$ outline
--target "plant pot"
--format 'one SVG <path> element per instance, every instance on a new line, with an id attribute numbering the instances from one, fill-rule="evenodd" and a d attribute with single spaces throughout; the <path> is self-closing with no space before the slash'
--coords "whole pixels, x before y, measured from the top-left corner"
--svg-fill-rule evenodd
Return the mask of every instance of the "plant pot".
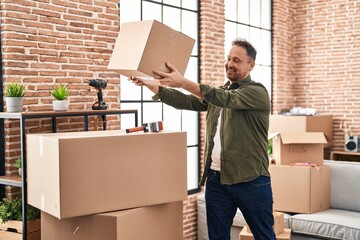
<path id="1" fill-rule="evenodd" d="M 22 168 L 18 168 L 18 173 L 21 177 L 22 175 Z"/>
<path id="2" fill-rule="evenodd" d="M 22 112 L 23 108 L 23 97 L 6 97 L 6 102 L 7 112 Z"/>
<path id="3" fill-rule="evenodd" d="M 53 110 L 56 111 L 67 111 L 69 108 L 69 101 L 67 100 L 54 100 L 53 103 Z"/>

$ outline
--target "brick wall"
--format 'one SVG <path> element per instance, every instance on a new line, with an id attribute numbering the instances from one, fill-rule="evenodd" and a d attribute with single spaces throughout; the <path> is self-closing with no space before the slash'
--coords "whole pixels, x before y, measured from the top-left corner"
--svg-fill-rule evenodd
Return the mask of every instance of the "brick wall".
<path id="1" fill-rule="evenodd" d="M 356 135 L 360 135 L 360 47 L 360 20 L 359 16 L 360 8 L 360 3 L 356 0 L 324 1 L 318 0 L 313 1 L 297 0 L 289 1 L 274 1 L 274 68 L 273 111 L 277 112 L 283 108 L 296 106 L 316 108 L 319 113 L 328 113 L 333 115 L 334 122 L 333 126 L 334 138 L 332 150 L 342 150 L 344 145 L 344 133 L 340 128 L 340 123 L 344 122 L 352 131 Z"/>
<path id="2" fill-rule="evenodd" d="M 92 104 L 97 101 L 96 90 L 88 85 L 88 80 L 95 78 L 102 78 L 108 80 L 108 85 L 104 93 L 104 100 L 110 108 L 119 108 L 119 76 L 106 70 L 108 61 L 110 57 L 119 28 L 118 0 L 98 1 L 83 0 L 78 2 L 55 0 L 50 1 L 14 0 L 2 0 L 0 4 L 1 8 L 1 25 L 3 73 L 4 86 L 9 82 L 22 82 L 26 88 L 24 103 L 24 111 L 38 111 L 51 110 L 53 98 L 49 95 L 52 87 L 61 83 L 67 84 L 70 90 L 70 109 L 74 110 L 91 109 Z M 14 173 L 13 162 L 20 154 L 19 131 L 19 122 L 15 120 L 5 121 L 6 161 L 5 170 L 7 174 Z M 83 118 L 70 118 L 58 120 L 58 131 L 71 131 L 83 129 Z M 27 132 L 51 132 L 51 120 L 44 119 L 27 122 Z M 110 129 L 119 127 L 118 117 L 110 116 L 107 121 Z M 100 118 L 90 117 L 90 127 L 96 128 L 101 123 Z"/>
<path id="3" fill-rule="evenodd" d="M 94 78 L 102 78 L 108 80 L 108 86 L 104 92 L 104 99 L 111 108 L 119 108 L 119 76 L 109 72 L 106 69 L 119 27 L 119 19 L 118 0 L 97 1 L 89 0 L 72 1 L 50 0 L 35 1 L 31 0 L 2 0 L 0 4 L 1 10 L 1 26 L 4 82 L 19 81 L 26 85 L 25 111 L 51 110 L 50 90 L 55 83 L 68 83 L 71 90 L 70 109 L 89 109 L 96 100 L 96 91 L 87 85 L 87 80 Z M 359 125 L 360 111 L 357 106 L 360 102 L 360 64 L 359 33 L 360 18 L 354 17 L 359 14 L 360 4 L 355 0 L 347 0 L 337 1 L 273 0 L 273 83 L 272 106 L 274 114 L 285 108 L 290 108 L 294 106 L 314 107 L 320 112 L 334 114 L 334 149 L 341 149 L 343 145 L 343 133 L 338 128 L 339 123 L 344 120 L 355 133 L 360 135 Z M 201 81 L 210 84 L 218 84 L 223 82 L 224 36 L 224 0 L 207 0 L 201 2 L 200 50 L 201 56 Z M 15 171 L 12 165 L 20 152 L 18 121 L 5 121 L 6 157 L 6 170 L 8 174 Z M 196 239 L 196 193 L 184 201 L 184 240 Z M 83 128 L 81 119 L 63 119 L 58 126 L 60 131 L 73 131 Z M 50 120 L 32 121 L 27 132 L 39 132 L 50 131 Z M 205 115 L 201 114 L 201 142 L 204 142 L 205 134 L 204 129 Z M 117 119 L 111 119 L 110 124 L 114 129 L 119 127 Z"/>
<path id="4" fill-rule="evenodd" d="M 282 1 L 276 0 L 273 3 L 273 61 L 272 106 L 274 114 L 278 113 L 281 109 L 285 109 L 294 106 L 293 89 L 293 85 L 295 80 L 294 73 L 294 69 L 295 63 L 293 55 L 294 47 L 293 38 L 294 34 L 293 30 L 294 20 L 294 4 L 292 0 L 286 0 Z"/>

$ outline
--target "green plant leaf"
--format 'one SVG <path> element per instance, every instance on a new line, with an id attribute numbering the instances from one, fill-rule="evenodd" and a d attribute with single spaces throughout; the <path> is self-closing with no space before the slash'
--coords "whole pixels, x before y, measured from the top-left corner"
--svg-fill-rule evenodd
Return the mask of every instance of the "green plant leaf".
<path id="1" fill-rule="evenodd" d="M 10 83 L 6 85 L 5 90 L 5 95 L 8 97 L 23 97 L 25 93 L 25 89 L 24 85 L 17 83 Z"/>
<path id="2" fill-rule="evenodd" d="M 4 223 L 11 220 L 22 221 L 22 200 L 18 198 L 14 198 L 8 199 L 4 198 L 0 203 L 0 218 L 2 223 Z M 40 218 L 40 210 L 30 205 L 27 205 L 27 221 L 35 220 Z"/>
<path id="3" fill-rule="evenodd" d="M 64 100 L 68 98 L 70 92 L 67 86 L 62 84 L 58 85 L 60 86 L 54 86 L 51 91 L 51 95 L 58 100 Z"/>
<path id="4" fill-rule="evenodd" d="M 15 160 L 15 165 L 14 166 L 19 169 L 20 167 L 21 169 L 21 158 L 19 158 Z"/>

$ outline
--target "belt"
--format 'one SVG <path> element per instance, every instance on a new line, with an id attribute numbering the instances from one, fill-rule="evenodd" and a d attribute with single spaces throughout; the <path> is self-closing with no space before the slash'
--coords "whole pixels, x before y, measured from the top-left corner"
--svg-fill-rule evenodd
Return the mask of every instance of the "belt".
<path id="1" fill-rule="evenodd" d="M 220 175 L 220 171 L 215 171 L 217 170 L 210 169 L 210 171 L 212 171 L 218 175 Z"/>

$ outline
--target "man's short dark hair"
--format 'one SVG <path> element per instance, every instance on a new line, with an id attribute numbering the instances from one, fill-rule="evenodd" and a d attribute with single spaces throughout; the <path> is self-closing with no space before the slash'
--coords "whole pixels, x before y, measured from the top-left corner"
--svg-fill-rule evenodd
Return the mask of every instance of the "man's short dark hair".
<path id="1" fill-rule="evenodd" d="M 238 38 L 232 41 L 232 43 L 233 47 L 235 45 L 240 47 L 244 47 L 246 49 L 247 53 L 248 56 L 254 61 L 256 60 L 256 56 L 257 52 L 255 48 L 249 42 L 242 38 Z"/>

